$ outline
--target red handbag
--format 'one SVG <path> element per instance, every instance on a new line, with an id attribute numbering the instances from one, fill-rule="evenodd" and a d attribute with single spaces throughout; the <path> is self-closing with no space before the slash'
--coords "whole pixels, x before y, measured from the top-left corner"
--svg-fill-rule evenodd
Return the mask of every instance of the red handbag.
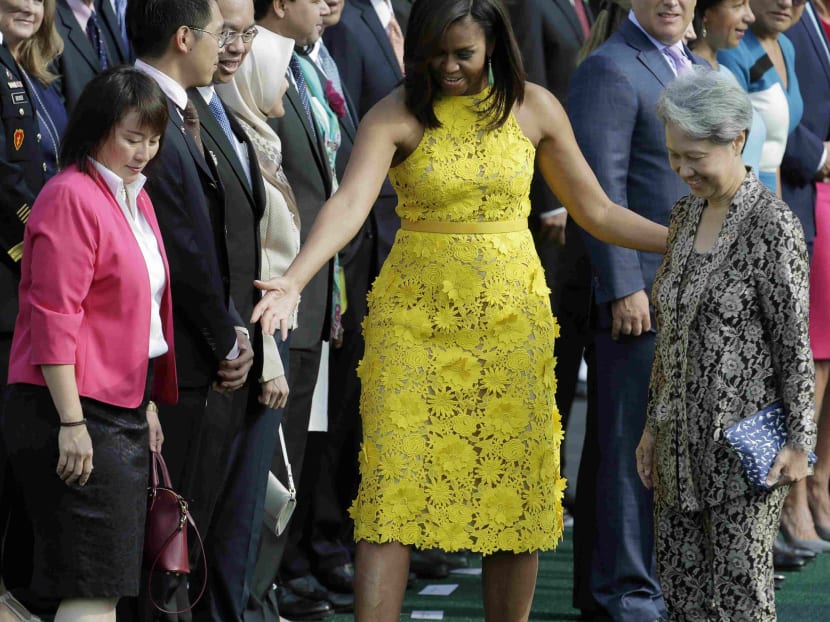
<path id="1" fill-rule="evenodd" d="M 161 612 L 175 614 L 187 612 L 200 600 L 204 592 L 207 580 L 207 568 L 203 545 L 197 528 L 189 512 L 187 501 L 172 489 L 169 473 L 161 453 L 151 451 L 151 477 L 148 492 L 148 499 L 144 546 L 144 564 L 149 567 L 148 592 L 152 605 Z M 188 523 L 193 528 L 201 551 L 201 558 L 203 563 L 204 579 L 200 592 L 189 608 L 178 611 L 169 611 L 161 607 L 154 599 L 151 591 L 153 574 L 157 571 L 179 574 L 190 574 L 187 532 Z"/>

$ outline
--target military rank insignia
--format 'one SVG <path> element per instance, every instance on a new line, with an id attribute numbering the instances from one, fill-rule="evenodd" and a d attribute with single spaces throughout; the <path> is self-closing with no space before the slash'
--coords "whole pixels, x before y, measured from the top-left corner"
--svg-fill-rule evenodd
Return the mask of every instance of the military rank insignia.
<path id="1" fill-rule="evenodd" d="M 14 131 L 13 138 L 13 142 L 15 150 L 19 151 L 23 143 L 25 135 L 23 129 L 18 129 Z"/>

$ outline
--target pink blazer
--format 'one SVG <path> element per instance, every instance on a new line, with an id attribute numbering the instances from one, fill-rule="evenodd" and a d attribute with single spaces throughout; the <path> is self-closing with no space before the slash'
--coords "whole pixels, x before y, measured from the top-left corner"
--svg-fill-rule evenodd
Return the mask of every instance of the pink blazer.
<path id="1" fill-rule="evenodd" d="M 39 365 L 50 364 L 74 364 L 79 394 L 118 407 L 134 408 L 140 405 L 146 384 L 150 326 L 151 293 L 145 261 L 127 220 L 105 183 L 93 169 L 89 175 L 72 166 L 56 175 L 43 188 L 35 201 L 25 229 L 18 313 L 10 358 L 8 382 L 46 385 Z M 164 336 L 169 346 L 168 353 L 155 360 L 153 398 L 163 402 L 176 403 L 177 386 L 174 350 L 172 308 L 167 260 L 154 211 L 148 195 L 143 191 L 137 196 L 137 205 L 155 234 L 167 274 L 167 283 L 160 308 Z"/>

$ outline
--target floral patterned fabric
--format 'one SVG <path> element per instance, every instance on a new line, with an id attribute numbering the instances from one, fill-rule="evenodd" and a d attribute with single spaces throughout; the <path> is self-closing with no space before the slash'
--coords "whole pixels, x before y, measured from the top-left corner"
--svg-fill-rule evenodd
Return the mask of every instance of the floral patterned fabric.
<path id="1" fill-rule="evenodd" d="M 562 533 L 561 501 L 566 483 L 559 475 L 559 451 L 563 433 L 554 400 L 555 385 L 553 343 L 558 329 L 550 309 L 548 288 L 529 231 L 489 234 L 442 234 L 401 230 L 369 296 L 369 313 L 364 324 L 366 352 L 359 369 L 363 390 L 361 400 L 364 440 L 360 454 L 361 486 L 351 512 L 356 524 L 356 539 L 374 542 L 394 541 L 423 548 L 468 549 L 486 554 L 501 550 L 519 552 L 554 548 Z M 526 218 L 529 212 L 529 189 L 533 171 L 534 149 L 512 117 L 498 130 L 488 131 L 476 111 L 476 98 L 458 97 L 439 100 L 434 109 L 443 126 L 426 130 L 418 148 L 389 174 L 399 196 L 398 214 L 406 221 L 493 222 Z"/>
<path id="2" fill-rule="evenodd" d="M 787 412 L 787 444 L 809 450 L 815 445 L 814 400 L 814 371 L 808 333 L 808 262 L 805 242 L 799 222 L 790 209 L 749 173 L 733 200 L 713 250 L 703 255 L 693 250 L 695 234 L 705 202 L 690 196 L 681 200 L 673 207 L 669 227 L 669 250 L 657 273 L 653 294 L 657 323 L 657 344 L 650 389 L 648 424 L 655 438 L 657 475 L 655 503 L 670 505 L 685 511 L 697 511 L 749 493 L 751 489 L 739 460 L 723 438 L 724 429 L 780 398 Z"/>
<path id="3" fill-rule="evenodd" d="M 731 499 L 720 505 L 695 512 L 683 512 L 669 506 L 655 507 L 656 557 L 658 575 L 670 622 L 776 622 L 772 556 L 773 542 L 780 524 L 779 519 L 784 499 L 790 488 L 787 484 L 768 493 L 761 492 Z"/>

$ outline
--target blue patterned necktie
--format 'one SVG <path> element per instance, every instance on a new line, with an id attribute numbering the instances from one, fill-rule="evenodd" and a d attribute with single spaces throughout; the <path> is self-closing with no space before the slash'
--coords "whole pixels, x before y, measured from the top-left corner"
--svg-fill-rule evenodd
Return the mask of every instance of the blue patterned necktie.
<path id="1" fill-rule="evenodd" d="M 219 97 L 214 93 L 208 105 L 208 107 L 229 141 L 231 146 L 236 150 L 236 139 L 232 131 L 229 120 Z"/>
<path id="2" fill-rule="evenodd" d="M 96 12 L 92 11 L 87 22 L 86 33 L 94 51 L 97 55 L 102 70 L 106 70 L 109 66 L 107 54 L 106 44 L 103 38 Z"/>
<path id="3" fill-rule="evenodd" d="M 295 81 L 297 90 L 304 110 L 309 124 L 312 129 L 312 131 L 316 133 L 315 125 L 311 110 L 307 87 L 298 59 L 295 51 L 292 55 L 289 65 L 290 70 Z"/>

